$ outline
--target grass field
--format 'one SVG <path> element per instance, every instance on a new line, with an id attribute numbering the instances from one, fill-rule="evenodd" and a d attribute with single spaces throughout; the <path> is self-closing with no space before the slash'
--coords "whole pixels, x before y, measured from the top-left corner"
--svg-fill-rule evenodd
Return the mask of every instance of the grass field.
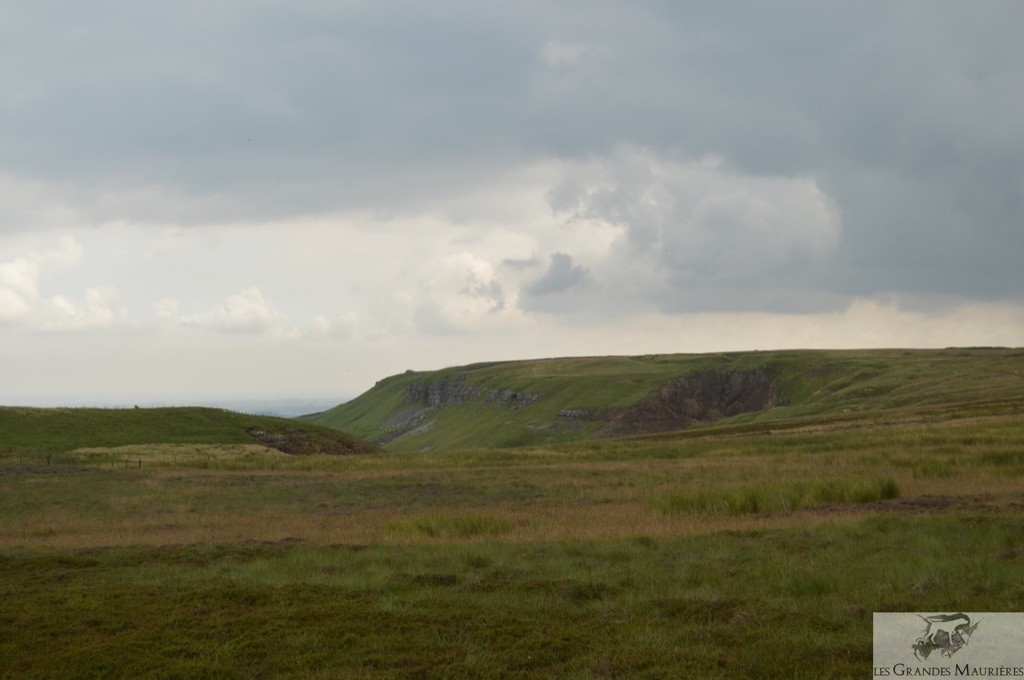
<path id="1" fill-rule="evenodd" d="M 188 407 L 137 409 L 69 408 L 34 408 L 0 407 L 0 452 L 12 457 L 29 458 L 42 454 L 52 459 L 73 450 L 91 447 L 107 448 L 156 444 L 203 445 L 241 445 L 264 444 L 303 454 L 323 452 L 334 454 L 368 453 L 377 449 L 359 439 L 333 429 L 276 417 L 244 414 L 213 408 Z"/>
<path id="2" fill-rule="evenodd" d="M 0 452 L 0 677 L 623 678 L 861 678 L 871 673 L 871 614 L 875 611 L 1023 611 L 1024 596 L 1024 413 L 1005 393 L 1004 377 L 971 373 L 963 390 L 950 379 L 944 399 L 882 409 L 803 411 L 786 418 L 744 417 L 687 431 L 639 438 L 554 443 L 535 447 L 385 452 L 357 456 L 289 455 L 238 442 L 173 442 Z M 959 399 L 960 394 L 992 394 L 992 399 Z"/>

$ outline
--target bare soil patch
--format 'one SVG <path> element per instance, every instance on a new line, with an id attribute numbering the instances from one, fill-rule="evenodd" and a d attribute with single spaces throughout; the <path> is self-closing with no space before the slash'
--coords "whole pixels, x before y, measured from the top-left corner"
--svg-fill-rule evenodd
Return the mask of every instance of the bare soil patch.
<path id="1" fill-rule="evenodd" d="M 925 495 L 882 500 L 856 504 L 833 504 L 817 506 L 807 511 L 818 514 L 847 514 L 851 512 L 864 513 L 893 513 L 907 515 L 925 513 L 951 512 L 961 510 L 983 510 L 1009 507 L 1024 508 L 1024 493 L 1013 493 L 1009 494 L 975 494 L 958 496 L 946 495 Z"/>

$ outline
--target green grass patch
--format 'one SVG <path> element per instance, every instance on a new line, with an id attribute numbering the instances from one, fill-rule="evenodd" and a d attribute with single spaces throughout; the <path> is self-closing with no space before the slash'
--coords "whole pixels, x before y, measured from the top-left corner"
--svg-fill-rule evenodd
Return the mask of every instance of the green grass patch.
<path id="1" fill-rule="evenodd" d="M 961 467 L 957 460 L 949 458 L 943 458 L 939 459 L 928 459 L 916 461 L 913 465 L 913 476 L 917 479 L 943 479 L 953 477 L 961 473 Z"/>
<path id="2" fill-rule="evenodd" d="M 1024 599 L 1019 555 L 1024 554 L 1019 516 L 993 514 L 959 514 L 940 517 L 885 517 L 817 528 L 723 534 L 682 539 L 502 543 L 330 546 L 255 543 L 69 551 L 0 549 L 0 668 L 10 677 L 85 677 L 534 678 L 861 678 L 870 675 L 872 611 L 942 611 L 952 602 L 969 611 L 1013 610 Z M 950 550 L 950 526 L 967 527 Z"/>
<path id="3" fill-rule="evenodd" d="M 341 454 L 374 452 L 377 448 L 363 441 L 333 429 L 282 418 L 242 414 L 221 409 L 195 407 L 130 409 L 0 407 L 0 456 L 17 460 L 64 453 L 83 448 L 105 448 L 151 444 L 236 444 L 260 444 L 293 454 Z"/>
<path id="4" fill-rule="evenodd" d="M 511 531 L 513 524 L 509 521 L 496 515 L 479 513 L 466 513 L 454 515 L 426 514 L 394 521 L 389 524 L 388 530 L 390 535 L 404 537 L 457 538 L 469 538 L 485 536 L 497 536 Z"/>
<path id="5" fill-rule="evenodd" d="M 827 504 L 863 503 L 900 497 L 899 484 L 892 477 L 866 481 L 848 480 L 834 480 L 811 482 L 769 482 L 714 488 L 682 490 L 663 495 L 652 502 L 653 509 L 664 515 L 681 514 L 737 515 L 771 513 L 784 513 Z"/>

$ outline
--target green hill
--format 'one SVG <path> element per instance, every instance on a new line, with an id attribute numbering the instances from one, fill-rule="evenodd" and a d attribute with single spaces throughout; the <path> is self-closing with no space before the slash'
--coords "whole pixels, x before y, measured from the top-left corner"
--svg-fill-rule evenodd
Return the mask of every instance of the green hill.
<path id="1" fill-rule="evenodd" d="M 0 407 L 0 451 L 65 452 L 86 447 L 115 447 L 142 444 L 261 444 L 291 454 L 345 454 L 369 452 L 377 449 L 374 445 L 333 429 L 276 417 L 247 415 L 219 409 L 197 407 L 130 409 L 64 408 L 57 409 Z"/>
<path id="2" fill-rule="evenodd" d="M 409 372 L 384 379 L 358 398 L 304 420 L 350 432 L 396 450 L 512 446 L 672 431 L 713 423 L 803 422 L 817 418 L 905 418 L 919 415 L 1024 410 L 1024 350 L 988 348 L 940 350 L 777 351 L 718 354 L 572 358 L 477 364 L 428 372 Z"/>

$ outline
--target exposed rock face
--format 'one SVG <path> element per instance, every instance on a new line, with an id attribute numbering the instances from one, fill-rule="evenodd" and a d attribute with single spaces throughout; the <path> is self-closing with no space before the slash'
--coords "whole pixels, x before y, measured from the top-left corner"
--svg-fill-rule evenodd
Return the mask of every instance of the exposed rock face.
<path id="1" fill-rule="evenodd" d="M 525 407 L 531 404 L 539 398 L 540 393 L 529 393 L 512 390 L 501 390 L 493 389 L 488 391 L 486 399 L 486 403 L 501 407 L 507 407 L 511 410 L 515 411 Z"/>
<path id="2" fill-rule="evenodd" d="M 779 386 L 771 380 L 766 371 L 758 369 L 754 371 L 711 371 L 680 378 L 667 383 L 640 402 L 613 415 L 605 429 L 610 436 L 664 432 L 682 429 L 696 423 L 710 423 L 726 417 L 768 409 L 780 404 Z"/>
<path id="3" fill-rule="evenodd" d="M 397 412 L 381 423 L 386 434 L 374 442 L 384 444 L 412 431 L 425 431 L 433 427 L 432 415 L 437 411 L 448 407 L 460 405 L 476 400 L 496 408 L 506 408 L 513 411 L 529 406 L 539 398 L 541 394 L 505 389 L 492 389 L 467 382 L 465 375 L 454 375 L 435 378 L 428 378 L 410 383 L 406 389 L 406 400 L 409 406 Z"/>
<path id="4" fill-rule="evenodd" d="M 410 384 L 407 389 L 407 401 L 432 408 L 441 408 L 462 404 L 474 399 L 482 398 L 486 404 L 518 410 L 534 402 L 540 395 L 536 393 L 529 393 L 506 389 L 486 389 L 478 385 L 467 384 L 465 375 L 456 375 L 418 381 Z"/>
<path id="5" fill-rule="evenodd" d="M 479 394 L 479 388 L 466 384 L 465 376 L 448 376 L 435 379 L 421 380 L 411 383 L 407 389 L 407 397 L 409 402 L 423 404 L 430 407 L 437 408 L 464 403 Z"/>

